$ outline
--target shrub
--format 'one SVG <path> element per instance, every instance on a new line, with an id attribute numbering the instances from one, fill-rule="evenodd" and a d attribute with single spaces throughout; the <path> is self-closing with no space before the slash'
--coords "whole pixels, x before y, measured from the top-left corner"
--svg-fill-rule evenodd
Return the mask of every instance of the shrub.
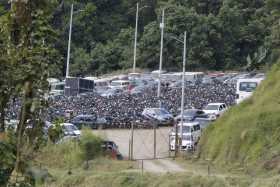
<path id="1" fill-rule="evenodd" d="M 54 125 L 49 128 L 48 131 L 48 136 L 50 140 L 54 143 L 58 141 L 62 136 L 63 135 L 63 131 L 61 125 L 59 125 L 65 121 L 62 119 L 57 119 L 54 123 Z"/>
<path id="2" fill-rule="evenodd" d="M 102 139 L 99 137 L 94 135 L 91 131 L 92 130 L 84 129 L 81 134 L 82 134 L 81 138 L 80 139 L 80 146 L 82 154 L 81 155 L 83 160 L 88 161 L 93 159 L 97 157 L 102 153 L 102 149 L 101 145 L 102 143 Z"/>

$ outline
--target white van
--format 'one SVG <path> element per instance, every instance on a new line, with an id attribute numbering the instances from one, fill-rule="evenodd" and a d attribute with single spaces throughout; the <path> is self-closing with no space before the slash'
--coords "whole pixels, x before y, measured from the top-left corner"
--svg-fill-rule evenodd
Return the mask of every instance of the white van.
<path id="1" fill-rule="evenodd" d="M 227 105 L 224 103 L 210 103 L 202 110 L 211 117 L 218 117 L 222 115 L 227 109 Z"/>
<path id="2" fill-rule="evenodd" d="M 107 79 L 98 79 L 94 81 L 94 88 L 98 90 L 100 89 L 103 90 L 109 88 L 110 84 L 109 80 Z"/>
<path id="3" fill-rule="evenodd" d="M 199 123 L 197 122 L 185 122 L 182 124 L 183 123 L 179 123 L 177 127 L 178 127 L 177 131 L 178 137 L 179 139 L 181 136 L 181 126 L 182 128 L 182 139 L 181 150 L 193 150 L 195 146 L 198 142 L 201 136 L 201 128 Z M 173 151 L 175 150 L 175 143 L 176 139 L 175 134 L 176 136 L 175 128 L 173 128 L 170 135 L 170 150 Z"/>
<path id="4" fill-rule="evenodd" d="M 52 96 L 57 96 L 64 95 L 65 83 L 63 80 L 62 82 L 58 82 L 50 84 L 50 90 L 49 94 Z"/>
<path id="5" fill-rule="evenodd" d="M 109 87 L 113 89 L 127 89 L 130 84 L 130 81 L 126 80 L 116 80 L 112 81 Z"/>
<path id="6" fill-rule="evenodd" d="M 253 92 L 261 82 L 264 78 L 265 77 L 260 77 L 262 78 L 253 78 L 239 79 L 237 80 L 236 91 L 237 98 L 236 100 L 236 104 L 238 104 L 244 100 L 248 98 L 252 95 Z"/>

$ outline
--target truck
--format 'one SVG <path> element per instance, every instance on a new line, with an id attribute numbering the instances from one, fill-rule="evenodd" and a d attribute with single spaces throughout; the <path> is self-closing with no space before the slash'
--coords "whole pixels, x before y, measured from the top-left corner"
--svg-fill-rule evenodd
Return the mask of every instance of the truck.
<path id="1" fill-rule="evenodd" d="M 93 92 L 94 88 L 94 80 L 90 80 L 82 78 L 76 77 L 67 77 L 65 83 L 65 96 L 74 96 L 78 95 L 82 93 Z"/>

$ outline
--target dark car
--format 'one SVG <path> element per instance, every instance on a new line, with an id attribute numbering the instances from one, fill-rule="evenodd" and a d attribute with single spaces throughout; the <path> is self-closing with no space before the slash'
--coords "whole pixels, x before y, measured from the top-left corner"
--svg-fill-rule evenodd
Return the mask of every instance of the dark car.
<path id="1" fill-rule="evenodd" d="M 81 129 L 83 127 L 88 127 L 94 129 L 102 128 L 102 129 L 107 127 L 107 120 L 104 118 L 98 118 L 97 116 L 93 115 L 79 115 L 75 117 L 70 121 L 79 129 Z"/>
<path id="2" fill-rule="evenodd" d="M 121 154 L 118 149 L 118 146 L 114 143 L 116 142 L 110 141 L 103 141 L 102 144 L 102 148 L 104 152 L 104 153 L 108 154 L 114 159 L 122 160 L 123 158 Z"/>
<path id="3" fill-rule="evenodd" d="M 184 110 L 183 116 L 183 120 L 186 121 L 192 121 L 196 119 L 197 118 L 208 118 L 208 116 L 204 111 L 197 109 L 186 109 L 188 110 Z M 181 121 L 181 113 L 179 113 L 175 118 L 176 121 Z"/>

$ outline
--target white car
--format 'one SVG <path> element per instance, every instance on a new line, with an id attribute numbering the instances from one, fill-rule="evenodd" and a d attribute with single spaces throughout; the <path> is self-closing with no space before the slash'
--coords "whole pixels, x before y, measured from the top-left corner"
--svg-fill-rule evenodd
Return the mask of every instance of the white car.
<path id="1" fill-rule="evenodd" d="M 60 124 L 62 128 L 63 132 L 65 136 L 75 137 L 79 137 L 81 134 L 81 132 L 74 124 L 70 123 L 63 123 L 61 124 Z"/>
<path id="2" fill-rule="evenodd" d="M 198 142 L 200 138 L 201 134 L 201 128 L 199 123 L 197 122 L 187 122 L 183 123 L 179 123 L 177 127 L 179 128 L 177 130 L 178 138 L 181 137 L 181 133 L 180 131 L 182 126 L 182 139 L 181 150 L 193 150 Z M 175 134 L 176 136 L 175 128 L 173 128 L 170 134 L 170 150 L 173 151 L 175 150 Z"/>
<path id="3" fill-rule="evenodd" d="M 120 95 L 124 92 L 120 89 L 109 89 L 100 94 L 100 96 L 108 98 L 111 97 L 119 95 Z"/>
<path id="4" fill-rule="evenodd" d="M 218 117 L 224 113 L 227 109 L 227 107 L 225 103 L 209 103 L 204 109 L 203 111 L 210 116 L 212 115 Z"/>

